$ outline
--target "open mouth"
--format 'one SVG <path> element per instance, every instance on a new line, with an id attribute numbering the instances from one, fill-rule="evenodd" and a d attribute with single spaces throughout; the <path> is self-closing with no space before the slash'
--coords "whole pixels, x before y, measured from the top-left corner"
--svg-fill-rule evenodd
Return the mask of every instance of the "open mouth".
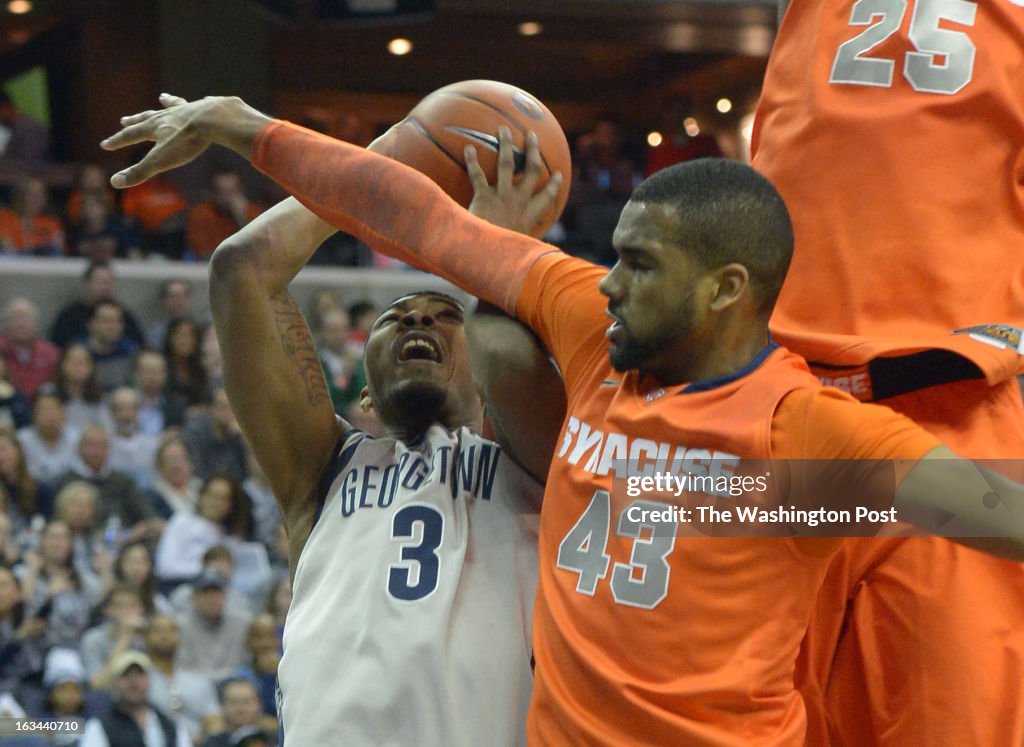
<path id="1" fill-rule="evenodd" d="M 606 338 L 613 340 L 619 336 L 623 329 L 623 322 L 619 317 L 609 310 L 606 310 L 606 315 L 613 321 L 606 331 Z"/>
<path id="2" fill-rule="evenodd" d="M 399 362 L 418 361 L 424 361 L 438 363 L 442 362 L 442 352 L 438 341 L 428 334 L 413 332 L 403 336 L 399 343 L 397 358 Z"/>

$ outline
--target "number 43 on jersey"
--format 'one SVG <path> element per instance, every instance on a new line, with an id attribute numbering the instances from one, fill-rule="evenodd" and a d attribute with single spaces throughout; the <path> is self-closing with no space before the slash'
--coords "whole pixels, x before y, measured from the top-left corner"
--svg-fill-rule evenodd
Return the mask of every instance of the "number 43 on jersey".
<path id="1" fill-rule="evenodd" d="M 892 87 L 897 60 L 880 55 L 872 55 L 872 51 L 900 30 L 909 7 L 911 11 L 908 38 L 914 49 L 902 55 L 902 74 L 915 91 L 951 95 L 963 89 L 972 79 L 976 49 L 966 30 L 955 29 L 950 27 L 974 27 L 978 3 L 964 0 L 858 0 L 853 5 L 849 22 L 852 27 L 868 27 L 838 47 L 831 70 L 830 83 L 885 87 Z"/>

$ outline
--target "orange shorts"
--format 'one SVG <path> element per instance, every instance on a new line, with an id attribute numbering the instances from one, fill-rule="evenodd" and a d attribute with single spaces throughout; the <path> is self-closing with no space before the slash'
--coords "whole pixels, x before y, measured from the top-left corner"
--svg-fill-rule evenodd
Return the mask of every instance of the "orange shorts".
<path id="1" fill-rule="evenodd" d="M 798 664 L 797 684 L 807 703 L 809 723 L 807 745 L 843 747 L 944 745 L 990 747 L 1024 744 L 1024 565 L 998 560 L 940 538 L 848 540 L 832 565 L 821 590 Z M 982 381 L 959 382 L 930 388 L 882 401 L 927 428 L 960 455 L 973 458 L 1024 459 L 1024 408 L 1017 382 L 1013 378 L 992 388 Z"/>

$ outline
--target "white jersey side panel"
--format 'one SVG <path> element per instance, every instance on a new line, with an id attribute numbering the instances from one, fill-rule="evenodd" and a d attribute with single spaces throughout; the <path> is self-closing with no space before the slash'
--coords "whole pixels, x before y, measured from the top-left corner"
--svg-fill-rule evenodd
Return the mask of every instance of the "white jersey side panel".
<path id="1" fill-rule="evenodd" d="M 321 513 L 299 558 L 284 634 L 284 653 L 279 669 L 283 729 L 287 747 L 320 745 L 477 747 L 525 744 L 526 713 L 532 688 L 530 624 L 537 576 L 537 530 L 542 487 L 507 458 L 496 444 L 462 429 L 453 433 L 435 425 L 416 447 L 360 434 L 342 444 L 342 467 L 331 484 Z"/>

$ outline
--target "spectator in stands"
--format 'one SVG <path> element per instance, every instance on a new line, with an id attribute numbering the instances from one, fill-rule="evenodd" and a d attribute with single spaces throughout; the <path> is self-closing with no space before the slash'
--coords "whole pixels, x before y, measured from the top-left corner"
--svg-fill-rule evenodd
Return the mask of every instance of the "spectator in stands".
<path id="1" fill-rule="evenodd" d="M 244 442 L 248 469 L 248 477 L 242 482 L 242 488 L 246 494 L 252 507 L 253 515 L 253 538 L 270 548 L 276 543 L 277 528 L 281 525 L 281 515 L 274 494 L 266 477 L 248 444 Z"/>
<path id="2" fill-rule="evenodd" d="M 14 430 L 28 426 L 31 422 L 31 405 L 29 401 L 15 386 L 8 376 L 6 359 L 0 355 L 0 430 L 5 428 Z"/>
<path id="3" fill-rule="evenodd" d="M 69 648 L 58 648 L 50 651 L 46 658 L 43 677 L 45 692 L 40 710 L 29 715 L 44 721 L 60 721 L 69 725 L 65 731 L 52 734 L 50 743 L 55 747 L 70 747 L 77 745 L 86 720 L 99 715 L 109 706 L 109 698 L 104 693 L 87 689 L 84 669 L 79 652 Z"/>
<path id="4" fill-rule="evenodd" d="M 47 647 L 77 647 L 81 636 L 89 624 L 92 608 L 103 598 L 99 580 L 94 576 L 75 567 L 73 561 L 71 532 L 65 521 L 51 520 L 43 530 L 38 548 L 24 552 L 22 564 L 14 569 L 21 579 L 27 616 L 44 617 L 47 621 L 45 637 Z"/>
<path id="5" fill-rule="evenodd" d="M 21 550 L 18 541 L 13 532 L 11 520 L 6 513 L 0 511 L 0 565 L 4 565 L 12 567 L 20 561 L 21 557 Z"/>
<path id="6" fill-rule="evenodd" d="M 229 171 L 219 171 L 212 174 L 209 187 L 210 197 L 196 205 L 189 211 L 186 230 L 186 247 L 199 259 L 206 260 L 222 242 L 260 214 L 261 209 L 247 198 L 239 174 Z"/>
<path id="7" fill-rule="evenodd" d="M 266 612 L 274 618 L 279 641 L 283 641 L 284 625 L 291 602 L 292 597 L 290 576 L 286 570 L 278 576 L 277 584 L 273 587 L 267 607 Z M 284 550 L 287 550 L 287 535 L 282 525 L 280 533 L 283 538 Z"/>
<path id="8" fill-rule="evenodd" d="M 160 537 L 156 553 L 155 571 L 158 578 L 167 585 L 176 585 L 195 577 L 202 570 L 202 556 L 209 548 L 229 540 L 240 541 L 247 540 L 251 531 L 251 509 L 246 496 L 235 481 L 222 476 L 212 476 L 204 482 L 198 497 L 195 511 L 179 511 L 172 516 Z"/>
<path id="9" fill-rule="evenodd" d="M 0 90 L 0 125 L 5 131 L 6 136 L 2 149 L 2 159 L 20 162 L 27 164 L 45 162 L 51 160 L 50 131 L 46 124 L 19 110 L 5 91 Z"/>
<path id="10" fill-rule="evenodd" d="M 173 436 L 164 439 L 156 453 L 156 467 L 157 473 L 150 492 L 151 500 L 158 515 L 168 519 L 179 512 L 190 512 L 194 510 L 202 483 L 201 479 L 195 476 L 193 463 L 187 447 L 179 437 Z"/>
<path id="11" fill-rule="evenodd" d="M 92 687 L 107 689 L 113 682 L 113 665 L 119 655 L 128 650 L 145 650 L 144 632 L 147 625 L 142 599 L 138 591 L 126 585 L 115 585 L 106 596 L 102 609 L 104 620 L 101 624 L 86 631 L 81 640 L 81 655 L 87 677 Z"/>
<path id="12" fill-rule="evenodd" d="M 216 689 L 210 678 L 177 665 L 176 660 L 180 642 L 180 634 L 177 623 L 170 615 L 158 614 L 151 618 L 145 636 L 146 652 L 154 664 L 150 674 L 150 703 L 172 716 L 185 727 L 192 739 L 197 743 L 204 730 L 204 723 L 220 714 Z"/>
<path id="13" fill-rule="evenodd" d="M 208 324 L 202 334 L 201 351 L 201 359 L 208 383 L 209 391 L 214 392 L 219 388 L 223 387 L 223 362 L 219 343 L 214 325 Z"/>
<path id="14" fill-rule="evenodd" d="M 107 261 L 117 258 L 140 258 L 142 254 L 137 235 L 123 221 L 115 209 L 102 195 L 87 194 L 82 197 L 79 219 L 70 224 L 69 256 L 83 257 L 91 261 Z"/>
<path id="15" fill-rule="evenodd" d="M 46 628 L 45 616 L 27 614 L 20 581 L 9 567 L 0 564 L 0 692 L 10 692 L 42 671 L 44 660 L 44 636 Z"/>
<path id="16" fill-rule="evenodd" d="M 227 582 L 225 609 L 231 610 L 242 616 L 248 616 L 253 613 L 248 597 L 235 589 L 235 577 L 236 565 L 233 551 L 226 545 L 220 544 L 210 547 L 202 556 L 202 567 L 199 576 L 209 570 L 215 571 L 223 576 Z M 176 615 L 186 614 L 193 604 L 192 598 L 195 591 L 195 584 L 190 582 L 178 585 L 171 594 L 170 601 Z"/>
<path id="17" fill-rule="evenodd" d="M 84 338 L 88 332 L 87 325 L 94 305 L 101 301 L 117 301 L 117 283 L 111 264 L 104 262 L 90 262 L 83 275 L 83 294 L 81 298 L 66 305 L 59 312 L 50 332 L 50 340 L 62 348 L 72 342 Z M 124 315 L 125 334 L 140 347 L 144 342 L 142 330 L 135 316 L 122 304 Z"/>
<path id="18" fill-rule="evenodd" d="M 130 383 L 133 374 L 135 357 L 138 351 L 138 344 L 126 335 L 124 309 L 117 301 L 98 301 L 93 307 L 87 326 L 88 335 L 83 340 L 94 360 L 96 379 L 102 391 L 107 392 Z"/>
<path id="19" fill-rule="evenodd" d="M 169 392 L 167 386 L 168 381 L 167 364 L 163 354 L 155 350 L 142 350 L 136 358 L 134 379 L 140 396 L 139 425 L 141 432 L 152 436 L 160 436 L 169 429 L 178 427 L 183 424 L 188 403 L 184 395 Z"/>
<path id="20" fill-rule="evenodd" d="M 150 617 L 157 613 L 169 614 L 174 610 L 169 600 L 159 592 L 157 580 L 153 572 L 152 556 L 145 542 L 129 542 L 121 546 L 113 566 L 115 582 L 136 589 L 139 593 L 143 603 L 145 614 Z"/>
<path id="21" fill-rule="evenodd" d="M 191 319 L 186 318 L 175 320 L 169 323 L 163 346 L 164 356 L 167 362 L 168 378 L 167 392 L 183 397 L 189 407 L 208 404 L 210 395 L 209 385 L 206 371 L 202 363 L 199 326 Z"/>
<path id="22" fill-rule="evenodd" d="M 11 207 L 0 209 L 0 245 L 4 253 L 29 254 L 40 256 L 59 256 L 66 253 L 66 245 L 64 225 L 51 211 L 48 187 L 40 178 L 29 176 L 21 176 L 13 188 Z"/>
<path id="23" fill-rule="evenodd" d="M 138 486 L 144 490 L 148 490 L 155 479 L 155 468 L 156 452 L 160 445 L 160 437 L 142 433 L 139 424 L 141 396 L 138 391 L 129 387 L 119 387 L 110 394 L 108 399 L 110 420 L 113 425 L 111 443 L 110 468 L 130 474 Z"/>
<path id="24" fill-rule="evenodd" d="M 218 388 L 213 394 L 212 402 L 209 412 L 197 414 L 187 420 L 181 436 L 189 449 L 198 476 L 203 479 L 216 475 L 226 476 L 239 484 L 245 480 L 248 471 L 245 443 L 224 388 Z"/>
<path id="25" fill-rule="evenodd" d="M 345 310 L 341 297 L 337 292 L 331 289 L 319 289 L 311 295 L 306 316 L 311 333 L 315 342 L 320 344 L 324 315 L 333 310 Z"/>
<path id="26" fill-rule="evenodd" d="M 104 545 L 103 528 L 98 519 L 100 498 L 98 488 L 83 480 L 74 480 L 62 486 L 55 499 L 55 518 L 65 522 L 71 531 L 73 563 L 77 569 L 94 575 L 99 580 L 103 594 L 107 592 L 113 584 L 113 555 Z"/>
<path id="27" fill-rule="evenodd" d="M 103 525 L 112 517 L 118 517 L 121 526 L 128 529 L 126 540 L 151 539 L 158 537 L 163 527 L 163 520 L 157 517 L 149 497 L 139 488 L 128 474 L 112 469 L 109 464 L 110 448 L 110 435 L 101 425 L 91 424 L 83 430 L 80 437 L 76 456 L 70 469 L 62 475 L 57 484 L 58 489 L 73 480 L 84 480 L 98 488 L 100 499 L 98 521 Z"/>
<path id="28" fill-rule="evenodd" d="M 3 333 L 0 337 L 0 355 L 5 360 L 8 376 L 16 388 L 29 400 L 33 399 L 41 386 L 53 380 L 56 374 L 60 351 L 55 345 L 39 336 L 39 308 L 27 298 L 17 297 L 6 303 L 3 312 Z"/>
<path id="29" fill-rule="evenodd" d="M 243 677 L 233 677 L 221 683 L 219 688 L 221 709 L 224 716 L 224 730 L 212 736 L 202 743 L 202 747 L 235 747 L 240 744 L 251 745 L 257 744 L 276 745 L 276 724 L 269 729 L 261 709 L 258 695 L 255 684 L 250 680 Z"/>
<path id="30" fill-rule="evenodd" d="M 366 382 L 361 353 L 349 342 L 350 326 L 347 312 L 342 309 L 336 309 L 327 312 L 323 317 L 320 338 L 317 348 L 321 364 L 328 386 L 329 393 L 336 412 L 345 416 L 349 407 L 357 401 Z"/>
<path id="31" fill-rule="evenodd" d="M 695 113 L 692 101 L 686 98 L 673 101 L 666 109 L 661 129 L 663 136 L 661 143 L 648 149 L 646 157 L 645 177 L 669 166 L 698 158 L 719 158 L 724 156 L 716 138 L 705 130 L 692 135 L 687 132 L 686 123 Z"/>
<path id="32" fill-rule="evenodd" d="M 12 535 L 16 538 L 28 530 L 31 518 L 50 509 L 50 495 L 30 474 L 21 445 L 14 433 L 9 430 L 0 429 L 0 507 L 10 522 Z"/>
<path id="33" fill-rule="evenodd" d="M 241 614 L 226 607 L 227 580 L 220 572 L 211 569 L 203 572 L 195 581 L 190 608 L 177 619 L 181 635 L 181 641 L 178 654 L 178 665 L 216 679 L 228 676 L 247 661 L 246 641 L 251 616 Z M 255 710 L 259 711 L 258 697 Z"/>
<path id="34" fill-rule="evenodd" d="M 87 721 L 81 738 L 80 747 L 118 747 L 122 745 L 138 745 L 146 747 L 193 747 L 187 731 L 179 728 L 170 717 L 149 704 L 150 674 L 154 665 L 144 653 L 132 650 L 123 652 L 113 663 L 112 670 L 114 677 L 114 703 L 101 716 Z"/>
<path id="35" fill-rule="evenodd" d="M 362 355 L 369 332 L 378 314 L 377 306 L 372 302 L 364 300 L 352 304 L 348 310 L 351 329 L 349 339 L 353 346 Z"/>
<path id="36" fill-rule="evenodd" d="M 262 709 L 265 715 L 276 716 L 277 669 L 281 656 L 281 642 L 278 636 L 276 621 L 270 613 L 261 613 L 254 618 L 250 625 L 247 638 L 247 646 L 251 657 L 248 665 L 237 670 L 236 676 L 248 679 L 256 683 Z"/>
<path id="37" fill-rule="evenodd" d="M 79 432 L 87 425 L 93 423 L 108 424 L 109 416 L 102 402 L 102 391 L 96 377 L 95 365 L 92 354 L 84 343 L 78 342 L 69 345 L 63 350 L 58 367 L 53 389 L 63 403 L 67 427 Z"/>
<path id="38" fill-rule="evenodd" d="M 49 486 L 70 468 L 74 461 L 79 438 L 79 432 L 66 426 L 64 406 L 57 394 L 44 391 L 38 394 L 33 407 L 32 424 L 17 431 L 17 437 L 22 447 L 24 456 L 30 475 L 37 481 Z"/>
<path id="39" fill-rule="evenodd" d="M 87 196 L 97 197 L 112 209 L 116 209 L 116 200 L 115 193 L 109 185 L 109 176 L 103 168 L 94 164 L 86 164 L 81 167 L 77 176 L 75 186 L 70 193 L 65 204 L 65 213 L 70 224 L 74 225 L 80 221 L 83 199 Z"/>
<path id="40" fill-rule="evenodd" d="M 192 285 L 185 280 L 172 278 L 161 282 L 159 290 L 159 301 L 161 312 L 160 318 L 150 324 L 146 331 L 148 345 L 156 350 L 162 348 L 171 322 L 181 319 L 190 319 L 194 321 Z"/>
<path id="41" fill-rule="evenodd" d="M 121 203 L 121 211 L 129 225 L 138 232 L 143 251 L 148 257 L 154 254 L 175 260 L 182 260 L 184 249 L 184 236 L 188 203 L 179 188 L 165 175 L 157 175 L 141 184 L 123 191 Z"/>

